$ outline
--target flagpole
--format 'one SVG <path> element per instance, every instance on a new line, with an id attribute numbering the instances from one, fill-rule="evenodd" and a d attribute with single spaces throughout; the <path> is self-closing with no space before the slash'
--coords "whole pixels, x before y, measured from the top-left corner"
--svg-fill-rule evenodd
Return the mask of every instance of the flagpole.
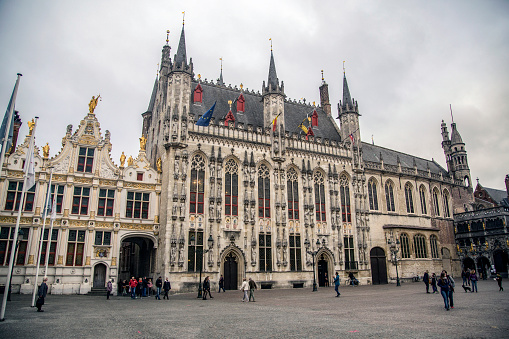
<path id="1" fill-rule="evenodd" d="M 10 134 L 10 127 L 12 122 L 15 104 L 15 101 L 19 84 L 20 77 L 23 75 L 19 73 L 17 73 L 17 78 L 16 82 L 11 99 L 9 103 L 9 113 L 4 135 L 0 137 L 3 137 L 4 140 L 3 140 L 1 153 L 0 158 L 0 174 L 3 168 L 3 164 L 5 159 L 5 155 L 7 151 L 6 149 L 9 137 L 10 137 L 9 132 Z"/>
<path id="2" fill-rule="evenodd" d="M 21 215 L 24 205 L 25 192 L 27 191 L 27 181 L 28 167 L 26 167 L 26 171 L 24 177 L 23 187 L 19 206 L 17 219 L 15 229 L 14 236 L 11 248 L 11 256 L 10 256 L 8 273 L 1 307 L 0 312 L 0 321 L 5 321 L 5 312 L 8 293 L 11 284 L 12 270 L 14 264 L 15 252 L 15 248 L 17 241 L 20 221 Z M 27 153 L 27 157 L 32 156 L 33 157 L 33 141 L 37 124 L 38 118 L 39 117 L 35 117 L 34 129 L 33 128 L 28 152 Z M 30 162 L 26 161 L 24 166 L 30 166 Z M 30 150 L 31 146 L 32 150 Z M 30 155 L 30 151 L 32 154 Z"/>
<path id="3" fill-rule="evenodd" d="M 42 253 L 42 249 L 44 241 L 44 234 L 46 222 L 48 206 L 51 194 L 51 186 L 53 171 L 52 167 L 50 173 L 50 178 L 48 183 L 47 194 L 45 201 L 43 217 L 43 224 L 40 236 L 39 237 L 39 249 L 37 257 L 36 273 L 33 292 L 31 308 L 35 306 L 35 302 L 37 286 L 38 276 L 39 276 L 40 260 Z M 48 255 L 48 246 L 46 246 L 46 258 Z M 50 234 L 48 237 L 49 243 L 51 243 Z"/>
<path id="4" fill-rule="evenodd" d="M 54 221 L 56 218 L 56 211 L 57 207 L 56 203 L 57 199 L 57 192 L 55 189 L 52 205 L 52 212 L 50 218 L 50 227 L 49 234 L 48 238 L 49 250 L 47 250 L 47 254 L 45 258 L 45 271 L 44 278 L 48 277 L 47 276 L 48 267 L 49 261 L 49 253 L 51 249 L 51 238 L 53 229 L 53 225 Z M 54 188 L 57 189 L 57 187 Z"/>

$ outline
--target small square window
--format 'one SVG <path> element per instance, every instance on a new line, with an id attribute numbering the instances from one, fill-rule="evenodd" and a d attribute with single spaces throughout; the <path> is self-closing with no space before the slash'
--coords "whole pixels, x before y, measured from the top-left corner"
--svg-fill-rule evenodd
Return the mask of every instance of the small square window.
<path id="1" fill-rule="evenodd" d="M 140 173 L 141 172 L 137 173 L 137 180 L 139 181 L 143 181 L 143 174 L 142 172 Z"/>

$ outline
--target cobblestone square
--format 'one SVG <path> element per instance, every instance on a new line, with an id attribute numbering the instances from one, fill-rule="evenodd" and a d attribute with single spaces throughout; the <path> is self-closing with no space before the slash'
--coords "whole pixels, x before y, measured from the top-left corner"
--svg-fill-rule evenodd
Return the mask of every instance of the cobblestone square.
<path id="1" fill-rule="evenodd" d="M 465 293 L 458 282 L 454 298 L 454 310 L 444 311 L 442 297 L 438 294 L 426 294 L 424 283 L 404 283 L 400 288 L 394 285 L 364 286 L 354 287 L 340 286 L 341 297 L 335 298 L 334 287 L 320 288 L 314 293 L 309 288 L 292 289 L 256 290 L 256 302 L 241 302 L 241 291 L 213 292 L 213 298 L 205 301 L 196 298 L 196 294 L 186 294 L 172 295 L 169 300 L 156 301 L 154 297 L 132 300 L 128 297 L 115 296 L 108 302 L 105 297 L 78 295 L 48 295 L 43 314 L 30 307 L 30 296 L 16 294 L 8 304 L 5 321 L 0 324 L 0 337 L 5 338 L 237 338 L 321 338 L 344 337 L 375 338 L 501 338 L 509 336 L 509 291 L 499 292 L 495 280 L 479 281 L 479 293 Z"/>

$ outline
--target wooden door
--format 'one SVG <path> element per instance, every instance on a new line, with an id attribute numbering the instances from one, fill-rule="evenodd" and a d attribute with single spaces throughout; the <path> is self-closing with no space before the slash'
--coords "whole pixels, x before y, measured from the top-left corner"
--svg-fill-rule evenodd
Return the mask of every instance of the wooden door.
<path id="1" fill-rule="evenodd" d="M 372 285 L 386 284 L 388 283 L 387 274 L 387 270 L 385 253 L 383 249 L 379 247 L 374 247 L 370 252 L 371 269 L 372 275 Z"/>
<path id="2" fill-rule="evenodd" d="M 93 287 L 96 288 L 104 288 L 105 286 L 106 272 L 106 266 L 103 264 L 97 264 L 94 269 L 94 278 Z"/>
<path id="3" fill-rule="evenodd" d="M 238 272 L 238 267 L 237 258 L 234 253 L 229 253 L 225 259 L 224 264 L 224 288 L 227 290 L 237 290 L 238 286 L 237 276 Z"/>

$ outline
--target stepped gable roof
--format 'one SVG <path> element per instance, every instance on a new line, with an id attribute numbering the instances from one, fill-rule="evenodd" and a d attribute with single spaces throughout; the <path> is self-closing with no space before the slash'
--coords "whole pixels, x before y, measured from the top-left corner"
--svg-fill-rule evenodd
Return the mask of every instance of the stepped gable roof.
<path id="1" fill-rule="evenodd" d="M 379 146 L 364 142 L 362 142 L 363 160 L 370 162 L 380 162 L 380 154 L 382 154 L 384 164 L 398 166 L 398 156 L 402 167 L 413 168 L 414 160 L 418 170 L 427 171 L 429 166 L 430 173 L 440 174 L 441 172 L 444 176 L 448 176 L 448 172 L 436 162 L 424 159 Z"/>
<path id="2" fill-rule="evenodd" d="M 216 102 L 216 107 L 213 114 L 214 124 L 219 124 L 219 120 L 225 118 L 229 110 L 228 99 L 233 101 L 231 110 L 234 115 L 236 120 L 236 124 L 242 123 L 246 126 L 250 124 L 255 129 L 259 127 L 263 128 L 270 127 L 270 121 L 264 127 L 263 106 L 263 99 L 261 94 L 253 93 L 249 91 L 241 91 L 237 89 L 217 85 L 205 82 L 200 83 L 203 90 L 203 101 L 201 105 L 191 104 L 190 113 L 194 115 L 196 121 L 202 115 Z M 313 131 L 316 137 L 320 137 L 339 142 L 341 141 L 339 130 L 333 118 L 324 112 L 321 108 L 310 105 L 285 101 L 285 129 L 291 133 L 299 133 L 304 134 L 298 126 L 307 116 L 312 114 L 315 108 L 318 115 L 318 127 L 313 127 Z M 241 92 L 245 100 L 245 111 L 241 113 L 237 113 L 237 106 L 235 101 L 239 96 Z M 193 91 L 199 82 L 193 81 L 192 86 Z"/>

